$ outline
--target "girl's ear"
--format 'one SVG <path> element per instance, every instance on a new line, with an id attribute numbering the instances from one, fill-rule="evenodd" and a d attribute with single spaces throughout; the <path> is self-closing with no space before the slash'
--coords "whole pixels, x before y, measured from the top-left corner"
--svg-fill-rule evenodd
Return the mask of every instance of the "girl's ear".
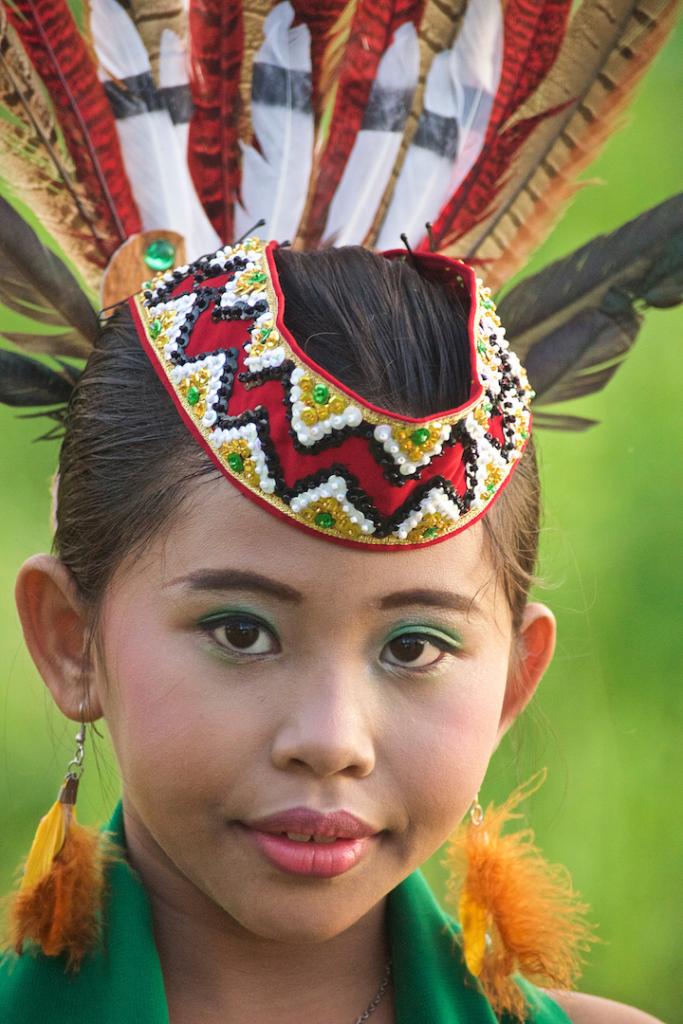
<path id="1" fill-rule="evenodd" d="M 86 700 L 85 721 L 92 721 L 102 716 L 103 711 L 95 688 L 91 662 L 84 659 L 87 631 L 87 618 L 84 607 L 78 597 L 74 580 L 69 570 L 58 558 L 45 554 L 31 556 L 22 566 L 15 585 L 15 599 L 26 643 L 35 664 L 59 708 L 65 716 L 75 721 L 81 721 L 80 702 Z"/>
<path id="2" fill-rule="evenodd" d="M 497 737 L 497 744 L 517 717 L 526 706 L 533 695 L 553 656 L 556 639 L 556 622 L 554 614 L 547 606 L 539 602 L 533 602 L 526 605 L 524 612 L 519 634 L 513 641 L 505 695 Z"/>

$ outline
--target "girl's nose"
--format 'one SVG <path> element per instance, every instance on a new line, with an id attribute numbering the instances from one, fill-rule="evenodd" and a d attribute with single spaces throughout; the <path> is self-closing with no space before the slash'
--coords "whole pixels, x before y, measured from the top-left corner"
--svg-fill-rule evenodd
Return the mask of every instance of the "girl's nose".
<path id="1" fill-rule="evenodd" d="M 371 695 L 366 692 L 364 697 L 358 679 L 350 679 L 348 670 L 335 676 L 328 675 L 324 680 L 314 679 L 308 686 L 300 677 L 293 699 L 274 736 L 271 751 L 272 762 L 278 768 L 284 770 L 306 770 L 321 778 L 341 773 L 363 778 L 372 772 L 375 762 L 375 744 L 374 731 L 376 715 L 373 711 Z"/>

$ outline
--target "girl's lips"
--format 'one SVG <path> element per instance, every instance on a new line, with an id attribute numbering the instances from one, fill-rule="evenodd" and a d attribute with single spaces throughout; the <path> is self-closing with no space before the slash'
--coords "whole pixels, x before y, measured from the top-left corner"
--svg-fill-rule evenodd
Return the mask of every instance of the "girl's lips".
<path id="1" fill-rule="evenodd" d="M 240 827 L 248 837 L 274 866 L 287 873 L 294 875 L 321 878 L 331 878 L 342 874 L 354 867 L 364 857 L 368 854 L 377 837 L 373 835 L 351 838 L 336 838 L 333 842 L 325 843 L 309 842 L 293 840 L 282 834 L 262 831 L 241 823 Z"/>

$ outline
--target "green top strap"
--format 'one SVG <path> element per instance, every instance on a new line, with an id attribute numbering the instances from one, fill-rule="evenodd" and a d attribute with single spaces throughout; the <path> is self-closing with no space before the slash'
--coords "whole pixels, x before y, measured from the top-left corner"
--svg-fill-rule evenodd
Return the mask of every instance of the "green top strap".
<path id="1" fill-rule="evenodd" d="M 41 953 L 7 954 L 0 961 L 0 1021 L 4 1024 L 33 1024 L 49 1020 L 51 1024 L 72 1024 L 75 1020 L 112 1024 L 170 1024 L 163 975 L 154 939 L 149 897 L 140 877 L 125 861 L 109 866 L 109 898 L 106 905 L 102 948 L 85 958 L 78 974 L 65 972 L 65 957 L 47 957 Z M 388 923 L 393 965 L 396 1024 L 496 1024 L 496 1016 L 463 965 L 456 939 L 457 927 L 438 905 L 420 871 L 414 872 L 389 894 Z M 569 1019 L 554 1001 L 528 983 L 521 982 L 529 1003 L 528 1024 L 570 1024 Z M 105 827 L 121 847 L 126 847 L 121 799 Z"/>

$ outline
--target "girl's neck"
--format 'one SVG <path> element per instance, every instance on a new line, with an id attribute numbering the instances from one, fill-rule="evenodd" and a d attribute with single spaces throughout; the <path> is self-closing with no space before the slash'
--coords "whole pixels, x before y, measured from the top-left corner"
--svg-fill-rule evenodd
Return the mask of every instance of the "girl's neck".
<path id="1" fill-rule="evenodd" d="M 303 1022 L 333 1024 L 354 1024 L 375 996 L 384 976 L 389 953 L 385 925 L 385 899 L 345 932 L 328 941 L 298 945 L 261 938 L 239 924 L 169 864 L 152 857 L 129 836 L 128 845 L 129 860 L 145 884 L 151 903 L 155 941 L 164 979 L 170 1024 L 299 1024 Z M 372 1017 L 372 1024 L 390 1024 L 393 1020 L 391 986 Z"/>

